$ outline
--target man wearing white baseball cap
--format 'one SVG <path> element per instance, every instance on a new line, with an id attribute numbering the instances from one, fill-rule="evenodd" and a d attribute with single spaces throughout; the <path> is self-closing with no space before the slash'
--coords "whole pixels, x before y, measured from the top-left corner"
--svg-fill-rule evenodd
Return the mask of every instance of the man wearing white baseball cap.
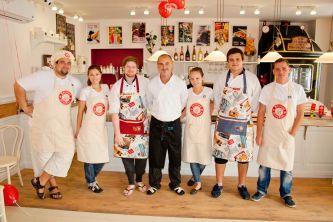
<path id="1" fill-rule="evenodd" d="M 71 104 L 79 94 L 81 86 L 80 81 L 73 77 L 68 75 L 71 65 L 74 61 L 74 57 L 70 51 L 61 50 L 54 53 L 51 58 L 53 69 L 39 71 L 16 81 L 14 85 L 14 90 L 17 102 L 26 115 L 32 117 L 30 132 L 31 152 L 34 174 L 35 178 L 30 181 L 36 190 L 37 196 L 41 199 L 45 198 L 45 186 L 48 182 L 51 186 L 48 188 L 51 199 L 61 199 L 62 195 L 58 189 L 55 177 L 66 177 L 71 164 L 75 149 L 73 131 L 71 123 Z M 27 103 L 27 92 L 30 91 L 34 93 L 32 106 Z"/>

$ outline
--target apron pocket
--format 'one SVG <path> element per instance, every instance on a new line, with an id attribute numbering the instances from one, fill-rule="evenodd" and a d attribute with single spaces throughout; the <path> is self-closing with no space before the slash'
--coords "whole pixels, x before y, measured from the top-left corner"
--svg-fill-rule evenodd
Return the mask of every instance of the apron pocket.
<path id="1" fill-rule="evenodd" d="M 233 119 L 224 117 L 220 117 L 218 120 L 217 131 L 226 134 L 241 135 L 245 136 L 247 131 L 247 119 Z"/>
<path id="2" fill-rule="evenodd" d="M 136 122 L 138 121 L 132 121 L 119 119 L 119 123 L 120 131 L 121 134 L 126 134 L 137 135 L 144 134 L 144 122 L 142 121 Z"/>

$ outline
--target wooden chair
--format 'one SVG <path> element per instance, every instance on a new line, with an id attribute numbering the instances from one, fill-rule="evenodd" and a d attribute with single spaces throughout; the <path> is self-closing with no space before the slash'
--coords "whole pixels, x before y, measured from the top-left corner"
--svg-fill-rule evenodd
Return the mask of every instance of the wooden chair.
<path id="1" fill-rule="evenodd" d="M 22 128 L 16 125 L 4 125 L 0 127 L 0 174 L 7 174 L 8 184 L 11 184 L 11 172 L 18 174 L 21 185 L 23 187 L 23 182 L 22 177 L 20 171 L 20 159 L 21 149 L 23 138 L 23 132 Z"/>

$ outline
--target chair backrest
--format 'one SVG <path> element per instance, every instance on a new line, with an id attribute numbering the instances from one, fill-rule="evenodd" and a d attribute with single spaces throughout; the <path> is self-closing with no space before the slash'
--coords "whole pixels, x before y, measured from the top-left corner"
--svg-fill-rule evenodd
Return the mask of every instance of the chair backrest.
<path id="1" fill-rule="evenodd" d="M 23 138 L 23 131 L 21 127 L 16 125 L 4 125 L 0 126 L 0 155 L 3 156 L 16 156 L 18 161 L 20 160 L 21 149 Z"/>

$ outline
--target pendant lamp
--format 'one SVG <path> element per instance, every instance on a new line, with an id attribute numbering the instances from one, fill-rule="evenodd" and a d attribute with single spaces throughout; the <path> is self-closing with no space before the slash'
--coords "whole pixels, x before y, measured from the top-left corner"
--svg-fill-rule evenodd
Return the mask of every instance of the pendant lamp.
<path id="1" fill-rule="evenodd" d="M 326 52 L 313 62 L 322 63 L 333 63 L 333 57 L 332 46 L 333 48 L 332 33 L 333 18 L 333 14 L 332 13 L 331 22 L 330 29 L 330 33 L 329 44 L 328 51 Z"/>
<path id="2" fill-rule="evenodd" d="M 260 63 L 272 63 L 276 61 L 278 59 L 283 57 L 274 49 L 275 43 L 274 36 L 275 38 L 276 21 L 279 21 L 281 12 L 281 0 L 275 0 L 274 11 L 274 21 L 273 30 L 272 45 L 267 54 L 261 59 L 260 58 Z"/>
<path id="3" fill-rule="evenodd" d="M 216 47 L 215 50 L 210 53 L 209 54 L 209 55 L 204 58 L 204 61 L 220 62 L 224 62 L 227 61 L 225 54 Z M 221 22 L 223 21 L 224 7 L 224 0 L 222 0 L 222 4 L 221 5 L 221 0 L 217 0 L 217 22 Z"/>

